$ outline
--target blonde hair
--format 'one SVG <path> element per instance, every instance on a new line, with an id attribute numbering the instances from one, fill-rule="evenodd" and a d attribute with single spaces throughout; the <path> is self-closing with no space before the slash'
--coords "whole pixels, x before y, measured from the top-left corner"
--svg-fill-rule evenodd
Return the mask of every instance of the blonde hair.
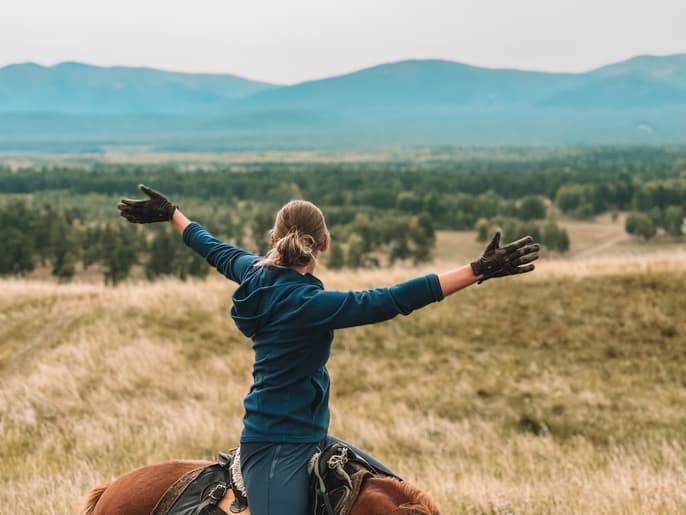
<path id="1" fill-rule="evenodd" d="M 320 249 L 328 240 L 328 231 L 323 214 L 319 208 L 310 202 L 302 200 L 292 200 L 282 207 L 277 214 L 271 234 L 275 242 L 274 246 L 257 265 L 270 265 L 284 267 L 305 266 L 316 260 Z"/>

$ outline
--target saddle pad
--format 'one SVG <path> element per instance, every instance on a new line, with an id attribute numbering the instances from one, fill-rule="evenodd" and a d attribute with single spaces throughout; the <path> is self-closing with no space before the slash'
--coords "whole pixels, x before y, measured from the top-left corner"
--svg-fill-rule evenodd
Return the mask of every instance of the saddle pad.
<path id="1" fill-rule="evenodd" d="M 195 515 L 199 506 L 211 489 L 220 483 L 228 485 L 229 481 L 227 469 L 218 464 L 208 466 L 193 470 L 184 475 L 169 488 L 158 502 L 150 515 Z"/>

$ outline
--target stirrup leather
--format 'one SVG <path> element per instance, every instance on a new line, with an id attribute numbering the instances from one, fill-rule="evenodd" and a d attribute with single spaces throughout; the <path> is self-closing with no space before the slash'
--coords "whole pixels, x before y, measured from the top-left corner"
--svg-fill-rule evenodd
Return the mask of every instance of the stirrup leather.
<path id="1" fill-rule="evenodd" d="M 229 508 L 232 513 L 240 513 L 244 511 L 248 508 L 248 503 L 247 496 L 243 481 L 242 475 L 240 469 L 240 448 L 234 448 L 227 453 L 221 452 L 219 454 L 218 461 L 223 467 L 227 469 L 229 478 L 228 488 L 233 492 L 234 499 Z"/>

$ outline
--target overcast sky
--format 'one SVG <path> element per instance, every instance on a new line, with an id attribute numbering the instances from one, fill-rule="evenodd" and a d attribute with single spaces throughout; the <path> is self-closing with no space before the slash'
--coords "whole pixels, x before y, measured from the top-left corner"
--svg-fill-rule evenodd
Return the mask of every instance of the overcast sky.
<path id="1" fill-rule="evenodd" d="M 686 0 L 241 0 L 3 0 L 0 9 L 0 65 L 29 61 L 49 65 L 68 60 L 100 65 L 133 65 L 183 71 L 229 73 L 272 82 L 291 83 L 347 72 L 380 63 L 411 58 L 441 58 L 490 67 L 509 67 L 555 71 L 582 71 L 639 54 L 686 53 Z"/>

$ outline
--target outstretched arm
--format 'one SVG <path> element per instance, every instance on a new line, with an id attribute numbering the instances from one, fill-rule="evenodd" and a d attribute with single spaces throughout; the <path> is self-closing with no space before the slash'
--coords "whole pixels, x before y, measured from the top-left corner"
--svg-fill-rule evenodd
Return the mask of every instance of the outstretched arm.
<path id="1" fill-rule="evenodd" d="M 191 221 L 177 208 L 174 212 L 171 220 L 170 221 L 173 226 L 177 229 L 181 235 L 189 224 L 190 225 Z"/>
<path id="2" fill-rule="evenodd" d="M 308 293 L 304 295 L 302 304 L 296 314 L 303 327 L 325 327 L 333 329 L 375 323 L 390 319 L 399 314 L 406 315 L 430 303 L 438 301 L 476 282 L 482 282 L 490 278 L 525 273 L 533 270 L 534 266 L 530 263 L 538 258 L 539 245 L 534 243 L 532 238 L 528 236 L 500 248 L 500 233 L 496 233 L 483 254 L 478 260 L 454 270 L 440 274 L 430 274 L 390 287 L 370 290 L 345 292 L 327 291 L 313 286 Z"/>
<path id="3" fill-rule="evenodd" d="M 219 241 L 200 225 L 192 222 L 167 198 L 161 193 L 141 184 L 139 188 L 149 199 L 123 199 L 119 202 L 118 207 L 120 214 L 130 222 L 143 224 L 168 221 L 178 230 L 186 244 L 203 257 L 221 273 L 233 281 L 240 282 L 248 269 L 257 261 L 258 257 L 238 247 Z"/>
<path id="4" fill-rule="evenodd" d="M 250 268 L 258 261 L 259 257 L 239 247 L 220 241 L 199 224 L 195 222 L 190 222 L 182 213 L 177 221 L 173 219 L 172 223 L 181 231 L 184 243 L 200 255 L 226 277 L 236 282 L 240 283 Z"/>
<path id="5" fill-rule="evenodd" d="M 439 284 L 444 297 L 446 297 L 458 291 L 479 281 L 481 277 L 476 275 L 473 271 L 471 265 L 466 265 L 451 271 L 438 274 Z"/>

